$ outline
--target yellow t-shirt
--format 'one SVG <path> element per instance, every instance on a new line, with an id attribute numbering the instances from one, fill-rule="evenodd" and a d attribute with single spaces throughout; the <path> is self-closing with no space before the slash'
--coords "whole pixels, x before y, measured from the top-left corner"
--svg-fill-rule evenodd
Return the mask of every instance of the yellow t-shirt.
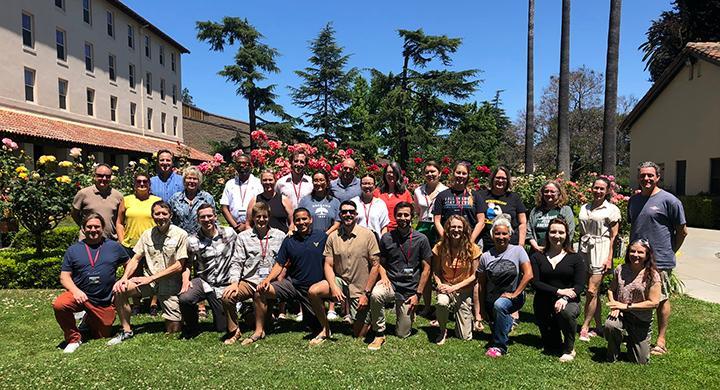
<path id="1" fill-rule="evenodd" d="M 144 231 L 155 226 L 151 211 L 152 204 L 162 199 L 151 194 L 146 200 L 141 201 L 134 195 L 129 195 L 124 197 L 125 209 L 125 236 L 122 245 L 128 248 L 133 248 Z"/>

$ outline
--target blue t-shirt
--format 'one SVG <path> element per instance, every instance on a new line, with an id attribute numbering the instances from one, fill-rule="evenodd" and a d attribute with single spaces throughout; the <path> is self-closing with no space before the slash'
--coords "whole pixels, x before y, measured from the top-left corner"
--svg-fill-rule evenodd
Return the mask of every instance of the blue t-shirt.
<path id="1" fill-rule="evenodd" d="M 631 224 L 630 242 L 643 238 L 649 241 L 650 245 L 653 249 L 658 269 L 673 269 L 676 265 L 676 259 L 674 251 L 676 232 L 676 226 L 687 224 L 682 203 L 672 194 L 662 189 L 659 192 L 648 197 L 637 194 L 631 197 L 628 206 L 628 219 Z"/>
<path id="2" fill-rule="evenodd" d="M 319 199 L 314 198 L 312 194 L 309 194 L 301 199 L 298 205 L 298 208 L 302 207 L 307 209 L 310 211 L 313 222 L 313 229 L 316 230 L 327 231 L 334 223 L 334 222 L 339 220 L 338 215 L 339 213 L 340 203 L 338 199 L 334 197 L 326 197 Z"/>
<path id="3" fill-rule="evenodd" d="M 353 180 L 346 186 L 343 185 L 340 179 L 333 180 L 331 183 L 331 189 L 335 197 L 341 202 L 360 196 L 362 192 L 361 187 L 360 179 L 353 177 Z"/>
<path id="4" fill-rule="evenodd" d="M 77 242 L 68 248 L 64 256 L 60 271 L 70 272 L 74 284 L 85 293 L 92 304 L 99 306 L 109 306 L 112 301 L 112 288 L 116 281 L 116 271 L 119 266 L 127 262 L 128 255 L 125 249 L 117 242 L 113 240 L 104 240 L 101 245 L 89 246 L 90 255 L 95 262 L 94 268 L 91 264 L 84 241 Z M 97 255 L 97 261 L 94 260 Z"/>
<path id="5" fill-rule="evenodd" d="M 154 176 L 150 178 L 151 192 L 154 195 L 160 197 L 163 201 L 168 202 L 175 193 L 184 191 L 184 182 L 182 176 L 172 172 L 166 181 L 162 181 L 159 176 Z"/>
<path id="6" fill-rule="evenodd" d="M 276 260 L 278 264 L 284 266 L 289 262 L 287 269 L 287 276 L 294 286 L 298 286 L 304 288 L 308 288 L 313 284 L 318 282 L 324 279 L 324 259 L 323 252 L 326 244 L 327 236 L 323 230 L 314 229 L 311 233 L 303 237 L 298 234 L 294 234 L 284 239 L 277 254 Z"/>

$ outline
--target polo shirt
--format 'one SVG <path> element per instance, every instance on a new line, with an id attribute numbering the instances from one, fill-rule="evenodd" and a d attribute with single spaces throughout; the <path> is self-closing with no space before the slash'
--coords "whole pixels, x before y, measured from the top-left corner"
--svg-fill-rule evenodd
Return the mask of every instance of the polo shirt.
<path id="1" fill-rule="evenodd" d="M 144 276 L 151 276 L 160 272 L 171 266 L 180 260 L 188 258 L 187 246 L 188 236 L 186 232 L 180 228 L 174 225 L 170 225 L 167 234 L 161 234 L 157 226 L 145 231 L 141 236 L 134 248 L 135 255 L 145 256 L 143 272 Z M 181 272 L 167 277 L 157 282 L 158 295 L 175 295 L 179 292 L 181 285 Z"/>
<path id="2" fill-rule="evenodd" d="M 356 204 L 357 216 L 356 223 L 361 226 L 368 228 L 380 236 L 382 232 L 382 229 L 389 225 L 390 222 L 386 205 L 381 199 L 375 197 L 374 196 L 369 204 L 363 202 L 360 197 L 356 197 L 351 200 Z"/>
<path id="3" fill-rule="evenodd" d="M 287 278 L 292 282 L 295 287 L 306 289 L 312 285 L 324 279 L 324 260 L 323 253 L 327 240 L 327 236 L 323 230 L 314 229 L 309 234 L 302 236 L 296 233 L 286 238 L 283 242 L 277 254 L 276 260 L 278 264 L 287 268 Z"/>
<path id="4" fill-rule="evenodd" d="M 331 181 L 330 187 L 334 196 L 341 202 L 348 200 L 350 200 L 356 196 L 360 196 L 362 192 L 360 179 L 354 177 L 348 185 L 344 185 L 339 178 L 335 180 Z"/>
<path id="5" fill-rule="evenodd" d="M 134 195 L 129 195 L 124 197 L 125 209 L 125 218 L 124 223 L 125 233 L 122 245 L 128 248 L 132 248 L 137 242 L 139 238 L 145 230 L 152 228 L 156 225 L 152 216 L 152 205 L 157 201 L 162 200 L 158 197 L 150 194 L 147 199 L 141 201 Z"/>
<path id="6" fill-rule="evenodd" d="M 197 218 L 197 214 L 198 210 L 203 204 L 207 203 L 215 208 L 215 202 L 212 195 L 205 191 L 199 191 L 191 202 L 188 198 L 184 190 L 173 195 L 168 202 L 172 209 L 173 214 L 172 223 L 186 231 L 190 235 L 197 234 L 200 230 L 200 225 Z"/>
<path id="7" fill-rule="evenodd" d="M 226 183 L 221 197 L 220 204 L 228 207 L 235 221 L 239 223 L 245 223 L 247 219 L 247 209 L 250 202 L 253 199 L 259 194 L 263 192 L 262 186 L 260 180 L 251 173 L 246 181 L 241 182 L 237 175 Z"/>
<path id="8" fill-rule="evenodd" d="M 169 200 L 175 193 L 184 191 L 184 181 L 182 176 L 172 171 L 167 180 L 164 181 L 157 175 L 150 178 L 151 193 L 161 198 L 163 201 L 168 202 Z"/>
<path id="9" fill-rule="evenodd" d="M 233 261 L 237 266 L 233 268 L 231 279 L 234 283 L 241 280 L 257 285 L 268 276 L 283 242 L 287 234 L 276 228 L 270 228 L 264 237 L 259 237 L 256 230 L 254 229 L 247 229 L 238 234 L 235 243 L 235 252 L 233 256 Z"/>
<path id="10" fill-rule="evenodd" d="M 104 193 L 100 192 L 95 185 L 84 188 L 78 191 L 73 200 L 72 207 L 77 210 L 83 215 L 93 212 L 97 213 L 102 216 L 105 222 L 104 235 L 110 239 L 117 240 L 116 222 L 118 217 L 119 206 L 123 201 L 123 195 L 117 190 L 112 188 Z M 85 239 L 81 229 L 80 234 L 80 239 Z"/>
<path id="11" fill-rule="evenodd" d="M 325 258 L 333 257 L 333 268 L 335 275 L 345 281 L 349 288 L 350 298 L 357 298 L 364 294 L 372 263 L 372 256 L 377 256 L 380 252 L 375 235 L 372 231 L 356 224 L 351 231 L 347 231 L 345 225 L 330 234 L 327 240 L 323 254 Z"/>
<path id="12" fill-rule="evenodd" d="M 231 273 L 236 235 L 234 229 L 226 226 L 216 226 L 216 234 L 212 237 L 206 236 L 201 230 L 197 233 L 188 237 L 187 244 L 187 249 L 190 261 L 197 275 L 203 281 L 204 287 L 208 287 L 214 290 L 216 296 L 221 297 L 225 287 L 232 282 Z"/>
<path id="13" fill-rule="evenodd" d="M 413 229 L 410 235 L 402 237 L 397 230 L 385 233 L 380 240 L 380 260 L 381 264 L 386 271 L 388 277 L 392 284 L 398 299 L 406 300 L 418 291 L 417 290 L 422 272 L 422 262 L 426 260 L 429 264 L 432 254 L 429 242 L 425 235 Z"/>
<path id="14" fill-rule="evenodd" d="M 297 208 L 299 203 L 302 198 L 308 195 L 312 192 L 313 186 L 311 177 L 307 175 L 303 175 L 299 183 L 295 184 L 292 180 L 292 174 L 288 174 L 277 179 L 276 187 L 276 191 L 279 192 L 289 198 L 291 202 L 293 210 Z"/>
<path id="15" fill-rule="evenodd" d="M 84 240 L 77 242 L 70 246 L 64 254 L 61 271 L 70 272 L 73 283 L 86 294 L 91 303 L 98 306 L 109 306 L 112 302 L 112 289 L 116 281 L 116 272 L 118 267 L 127 262 L 128 256 L 123 247 L 114 240 L 105 240 L 100 244 L 86 247 Z M 88 248 L 94 263 L 93 267 L 88 257 Z M 94 260 L 97 255 L 97 261 Z"/>

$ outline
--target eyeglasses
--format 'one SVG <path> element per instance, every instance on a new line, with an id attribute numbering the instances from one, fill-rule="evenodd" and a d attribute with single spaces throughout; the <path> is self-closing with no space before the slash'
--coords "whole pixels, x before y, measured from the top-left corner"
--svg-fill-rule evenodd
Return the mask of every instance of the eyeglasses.
<path id="1" fill-rule="evenodd" d="M 149 181 L 147 180 L 136 180 L 135 183 L 139 185 L 142 184 L 148 184 Z"/>
<path id="2" fill-rule="evenodd" d="M 112 175 L 110 174 L 95 174 L 95 177 L 98 178 L 108 178 L 108 179 L 112 177 Z"/>
<path id="3" fill-rule="evenodd" d="M 354 210 L 340 210 L 340 214 L 342 215 L 347 214 L 352 214 L 352 215 L 356 214 L 356 211 Z"/>

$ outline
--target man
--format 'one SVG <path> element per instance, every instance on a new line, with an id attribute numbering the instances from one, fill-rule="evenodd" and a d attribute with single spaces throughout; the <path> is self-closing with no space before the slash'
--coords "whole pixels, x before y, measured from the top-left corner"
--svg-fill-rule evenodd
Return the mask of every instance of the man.
<path id="1" fill-rule="evenodd" d="M 75 196 L 72 205 L 71 215 L 73 219 L 78 225 L 82 227 L 82 222 L 85 214 L 96 213 L 100 215 L 106 223 L 103 224 L 105 236 L 116 241 L 122 242 L 124 239 L 124 226 L 117 216 L 124 214 L 124 199 L 122 194 L 115 189 L 111 188 L 112 168 L 106 164 L 100 164 L 95 167 L 94 174 L 94 185 L 79 190 Z M 84 239 L 83 230 L 81 229 L 80 234 L 80 240 Z"/>
<path id="2" fill-rule="evenodd" d="M 225 344 L 233 344 L 243 336 L 239 328 L 236 304 L 252 298 L 255 294 L 257 285 L 269 275 L 286 234 L 279 229 L 271 228 L 269 224 L 270 208 L 266 203 L 256 202 L 251 211 L 253 227 L 242 232 L 237 235 L 231 267 L 230 286 L 225 289 L 222 298 L 226 313 L 229 338 L 225 340 Z M 252 336 L 248 339 L 242 341 L 244 346 L 258 340 Z M 262 325 L 260 325 L 260 331 L 259 335 L 262 335 Z"/>
<path id="3" fill-rule="evenodd" d="M 343 161 L 339 178 L 331 182 L 331 188 L 333 195 L 341 202 L 355 198 L 360 196 L 362 192 L 360 180 L 355 175 L 357 170 L 356 167 L 356 163 L 352 158 L 348 158 Z"/>
<path id="4" fill-rule="evenodd" d="M 330 337 L 329 321 L 325 313 L 323 299 L 331 298 L 336 302 L 343 303 L 348 300 L 350 311 L 350 317 L 353 322 L 353 333 L 355 337 L 364 337 L 368 331 L 370 322 L 369 313 L 369 296 L 378 277 L 379 250 L 374 233 L 369 229 L 356 225 L 357 210 L 354 202 L 347 200 L 341 204 L 339 214 L 342 221 L 341 227 L 329 235 L 323 254 L 325 258 L 324 267 L 325 280 L 316 283 L 309 289 L 309 297 L 315 312 L 323 328 L 319 337 L 312 340 L 311 345 L 318 344 Z"/>
<path id="5" fill-rule="evenodd" d="M 291 157 L 292 170 L 290 174 L 283 176 L 277 181 L 276 190 L 290 199 L 293 210 L 297 208 L 300 200 L 305 196 L 311 193 L 313 188 L 312 178 L 305 174 L 307 159 L 305 152 L 301 150 L 296 150 Z"/>
<path id="6" fill-rule="evenodd" d="M 667 353 L 666 340 L 666 333 L 671 310 L 669 298 L 670 276 L 676 265 L 675 253 L 680 249 L 687 235 L 686 220 L 682 203 L 673 195 L 658 187 L 660 176 L 659 166 L 653 162 L 642 162 L 638 168 L 638 180 L 640 187 L 640 192 L 631 197 L 628 206 L 628 217 L 631 224 L 630 242 L 643 238 L 648 240 L 653 250 L 658 270 L 660 271 L 662 288 L 661 300 L 657 309 L 658 325 L 658 336 L 656 346 L 650 351 L 654 355 L 661 355 Z"/>
<path id="7" fill-rule="evenodd" d="M 115 295 L 115 303 L 119 316 L 122 328 L 120 333 L 109 341 L 107 345 L 114 345 L 124 342 L 134 336 L 130 323 L 131 309 L 127 299 L 137 296 L 145 297 L 157 295 L 165 321 L 166 333 L 173 333 L 179 331 L 181 327 L 181 315 L 178 298 L 178 294 L 183 293 L 181 275 L 187 259 L 187 233 L 180 228 L 171 224 L 172 213 L 169 205 L 163 201 L 156 201 L 152 207 L 152 215 L 156 226 L 143 232 L 134 249 L 135 254 L 130 260 L 121 279 L 114 284 L 113 291 Z M 143 276 L 131 278 L 143 257 L 145 258 Z"/>
<path id="8" fill-rule="evenodd" d="M 128 254 L 118 242 L 104 239 L 103 234 L 105 222 L 102 216 L 96 213 L 90 213 L 84 217 L 81 225 L 85 238 L 69 247 L 64 256 L 61 268 L 60 281 L 66 291 L 60 294 L 53 303 L 55 318 L 63 331 L 66 343 L 64 353 L 72 353 L 81 345 L 81 335 L 76 325 L 74 312 L 86 311 L 85 321 L 93 338 L 109 337 L 115 317 L 115 310 L 112 304 L 112 288 L 116 280 L 116 272 L 119 265 L 127 263 Z"/>
<path id="9" fill-rule="evenodd" d="M 263 191 L 261 183 L 259 179 L 251 174 L 252 167 L 249 155 L 237 154 L 233 156 L 234 165 L 237 175 L 231 180 L 226 183 L 220 202 L 223 215 L 232 228 L 238 233 L 248 228 L 247 217 L 247 209 L 250 201 Z"/>
<path id="10" fill-rule="evenodd" d="M 219 332 L 225 332 L 227 328 L 227 322 L 223 306 L 220 299 L 233 282 L 232 277 L 233 257 L 236 234 L 232 228 L 217 225 L 217 219 L 214 207 L 208 203 L 204 203 L 198 208 L 197 219 L 200 225 L 200 232 L 188 237 L 188 248 L 189 262 L 188 266 L 182 273 L 183 292 L 179 297 L 180 310 L 184 324 L 183 333 L 186 338 L 191 338 L 198 334 L 198 303 L 206 299 L 212 310 L 215 329 Z M 191 266 L 195 271 L 196 277 L 190 280 Z"/>
<path id="11" fill-rule="evenodd" d="M 264 323 L 268 308 L 267 302 L 295 300 L 299 300 L 304 312 L 304 318 L 314 330 L 319 330 L 320 326 L 308 299 L 308 291 L 311 286 L 323 279 L 323 253 L 327 239 L 325 232 L 321 230 L 313 230 L 311 213 L 306 209 L 298 207 L 293 214 L 293 218 L 296 229 L 293 235 L 287 237 L 283 242 L 277 254 L 276 261 L 267 277 L 258 284 L 254 298 L 256 322 L 256 328 L 254 334 L 243 342 L 245 346 L 265 337 L 264 328 Z M 284 269 L 287 273 L 284 279 L 278 279 Z M 317 337 L 324 338 L 321 333 Z"/>
<path id="12" fill-rule="evenodd" d="M 175 193 L 184 191 L 184 185 L 182 176 L 174 172 L 174 156 L 172 152 L 166 149 L 163 149 L 157 152 L 157 175 L 150 178 L 151 188 L 151 193 L 161 198 L 163 201 L 168 202 Z"/>
<path id="13" fill-rule="evenodd" d="M 395 209 L 395 217 L 398 225 L 396 230 L 384 234 L 380 241 L 380 266 L 379 270 L 380 282 L 376 284 L 372 291 L 371 298 L 371 323 L 376 336 L 372 343 L 367 347 L 371 350 L 379 350 L 385 342 L 385 304 L 394 301 L 397 320 L 396 331 L 397 336 L 403 338 L 410 336 L 414 317 L 414 311 L 429 279 L 431 271 L 431 262 L 432 254 L 429 242 L 425 235 L 412 229 L 411 225 L 414 214 L 414 208 L 412 204 L 407 202 L 399 202 Z"/>

